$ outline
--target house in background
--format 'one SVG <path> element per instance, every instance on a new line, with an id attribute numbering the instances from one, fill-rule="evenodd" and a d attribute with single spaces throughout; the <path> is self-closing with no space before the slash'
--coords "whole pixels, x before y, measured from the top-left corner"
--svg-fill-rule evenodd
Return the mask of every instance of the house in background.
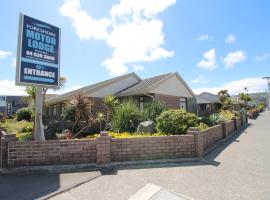
<path id="1" fill-rule="evenodd" d="M 199 95 L 196 96 L 197 108 L 198 116 L 203 117 L 205 117 L 217 112 L 219 111 L 217 110 L 221 107 L 222 103 L 220 100 L 218 95 L 211 94 L 211 93 L 204 92 Z"/>
<path id="2" fill-rule="evenodd" d="M 235 96 L 231 96 L 230 98 L 231 102 L 231 106 L 230 106 L 233 111 L 240 111 L 240 110 L 243 106 L 244 105 L 244 101 L 240 99 L 239 95 Z"/>
<path id="3" fill-rule="evenodd" d="M 158 100 L 162 102 L 169 108 L 180 108 L 190 112 L 196 113 L 196 101 L 195 96 L 190 88 L 178 73 L 174 72 L 175 73 L 170 73 L 145 79 L 141 79 L 136 73 L 132 73 L 117 77 L 84 87 L 50 99 L 45 102 L 48 106 L 45 112 L 46 117 L 47 121 L 54 120 L 61 120 L 61 116 L 63 109 L 65 105 L 65 101 L 69 99 L 73 96 L 79 93 L 83 94 L 87 96 L 92 99 L 93 103 L 92 109 L 92 113 L 100 112 L 105 110 L 102 99 L 108 95 L 114 95 L 120 99 L 131 98 L 135 100 L 142 110 L 145 102 L 152 101 L 153 99 Z"/>
<path id="4" fill-rule="evenodd" d="M 117 97 L 126 98 L 132 98 L 139 104 L 141 109 L 143 109 L 144 102 L 145 103 L 153 100 L 157 100 L 164 103 L 168 109 L 169 108 L 182 109 L 186 111 L 196 113 L 196 105 L 195 96 L 190 88 L 182 78 L 177 72 L 174 73 L 170 73 L 157 76 L 142 80 L 138 83 L 116 94 Z"/>
<path id="5" fill-rule="evenodd" d="M 27 104 L 25 100 L 24 101 L 24 96 L 5 96 L 1 95 L 0 98 L 0 113 L 2 113 L 6 115 L 11 115 L 15 114 L 17 110 L 23 108 L 23 107 L 27 107 Z"/>

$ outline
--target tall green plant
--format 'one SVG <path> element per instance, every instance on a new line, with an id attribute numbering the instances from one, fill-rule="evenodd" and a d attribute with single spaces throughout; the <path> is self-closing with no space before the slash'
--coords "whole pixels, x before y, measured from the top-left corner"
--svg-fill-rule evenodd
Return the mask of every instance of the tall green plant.
<path id="1" fill-rule="evenodd" d="M 240 99 L 244 101 L 244 108 L 247 109 L 247 104 L 250 100 L 251 102 L 251 98 L 248 93 L 240 93 L 239 95 Z"/>
<path id="2" fill-rule="evenodd" d="M 143 115 L 145 119 L 155 121 L 158 116 L 166 109 L 166 106 L 164 104 L 159 101 L 154 100 L 153 102 L 148 102 L 144 105 L 143 114 Z"/>
<path id="3" fill-rule="evenodd" d="M 218 93 L 218 95 L 220 99 L 220 100 L 222 103 L 222 109 L 224 110 L 228 110 L 230 109 L 231 101 L 230 96 L 228 92 L 228 90 L 220 90 Z"/>
<path id="4" fill-rule="evenodd" d="M 105 129 L 105 130 L 109 129 L 109 123 L 111 119 L 114 109 L 118 106 L 119 102 L 119 101 L 115 96 L 109 95 L 104 97 L 103 102 L 107 110 L 106 116 Z"/>
<path id="5" fill-rule="evenodd" d="M 101 112 L 97 112 L 96 115 L 96 121 L 99 123 L 100 129 L 101 132 L 103 130 L 102 127 L 102 126 L 105 121 L 105 115 Z"/>
<path id="6" fill-rule="evenodd" d="M 143 117 L 138 106 L 134 101 L 130 100 L 126 100 L 118 106 L 115 110 L 112 117 L 111 126 L 112 130 L 116 131 L 125 132 L 134 132 L 136 129 L 138 125 L 143 119 Z"/>

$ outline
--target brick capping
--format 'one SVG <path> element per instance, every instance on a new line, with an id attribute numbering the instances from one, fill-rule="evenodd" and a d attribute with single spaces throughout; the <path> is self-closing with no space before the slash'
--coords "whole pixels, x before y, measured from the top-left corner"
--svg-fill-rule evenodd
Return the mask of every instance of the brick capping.
<path id="1" fill-rule="evenodd" d="M 124 138 L 113 138 L 106 132 L 101 132 L 99 136 L 95 139 L 61 140 L 51 140 L 38 142 L 34 141 L 18 142 L 14 134 L 6 135 L 2 136 L 2 142 L 1 142 L 3 166 L 22 166 L 45 165 L 80 164 L 81 163 L 91 163 L 99 165 L 105 165 L 111 162 L 166 159 L 189 158 L 202 158 L 205 152 L 216 143 L 224 138 L 228 137 L 245 124 L 248 122 L 244 118 L 236 118 L 236 119 L 214 126 L 202 131 L 197 128 L 190 128 L 185 135 L 159 136 Z"/>

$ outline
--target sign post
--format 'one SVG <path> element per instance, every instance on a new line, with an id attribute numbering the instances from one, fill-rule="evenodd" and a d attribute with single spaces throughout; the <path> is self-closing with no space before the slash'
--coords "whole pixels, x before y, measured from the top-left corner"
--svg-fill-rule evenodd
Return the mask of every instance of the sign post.
<path id="1" fill-rule="evenodd" d="M 55 88 L 59 86 L 60 68 L 60 28 L 41 21 L 20 13 L 19 23 L 18 42 L 17 52 L 16 75 L 16 85 L 25 86 L 34 86 L 36 89 L 35 116 L 35 129 L 34 138 L 36 141 L 40 141 L 44 140 L 44 134 L 42 122 L 42 109 L 43 101 L 42 88 Z"/>

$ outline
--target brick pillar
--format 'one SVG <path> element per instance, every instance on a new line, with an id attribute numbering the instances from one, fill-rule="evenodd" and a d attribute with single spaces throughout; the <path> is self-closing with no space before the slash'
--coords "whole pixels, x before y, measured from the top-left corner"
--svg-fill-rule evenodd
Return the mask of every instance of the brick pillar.
<path id="1" fill-rule="evenodd" d="M 3 168 L 7 166 L 8 154 L 8 145 L 9 141 L 17 141 L 16 134 L 7 134 L 3 131 L 0 131 L 0 138 L 1 136 L 0 143 L 0 170 L 2 166 L 2 168 Z"/>
<path id="2" fill-rule="evenodd" d="M 187 134 L 192 135 L 194 135 L 195 153 L 196 157 L 201 158 L 202 158 L 203 154 L 203 137 L 198 128 L 189 128 L 189 131 L 188 129 Z"/>
<path id="3" fill-rule="evenodd" d="M 237 130 L 237 119 L 235 118 L 233 119 L 234 123 L 234 130 Z"/>
<path id="4" fill-rule="evenodd" d="M 223 134 L 223 138 L 226 138 L 228 135 L 227 127 L 226 126 L 226 122 L 222 122 L 221 124 L 222 126 Z"/>
<path id="5" fill-rule="evenodd" d="M 99 137 L 97 137 L 97 148 L 96 146 L 97 154 L 97 164 L 100 165 L 104 165 L 110 163 L 110 146 L 111 136 L 106 132 L 101 132 Z"/>

